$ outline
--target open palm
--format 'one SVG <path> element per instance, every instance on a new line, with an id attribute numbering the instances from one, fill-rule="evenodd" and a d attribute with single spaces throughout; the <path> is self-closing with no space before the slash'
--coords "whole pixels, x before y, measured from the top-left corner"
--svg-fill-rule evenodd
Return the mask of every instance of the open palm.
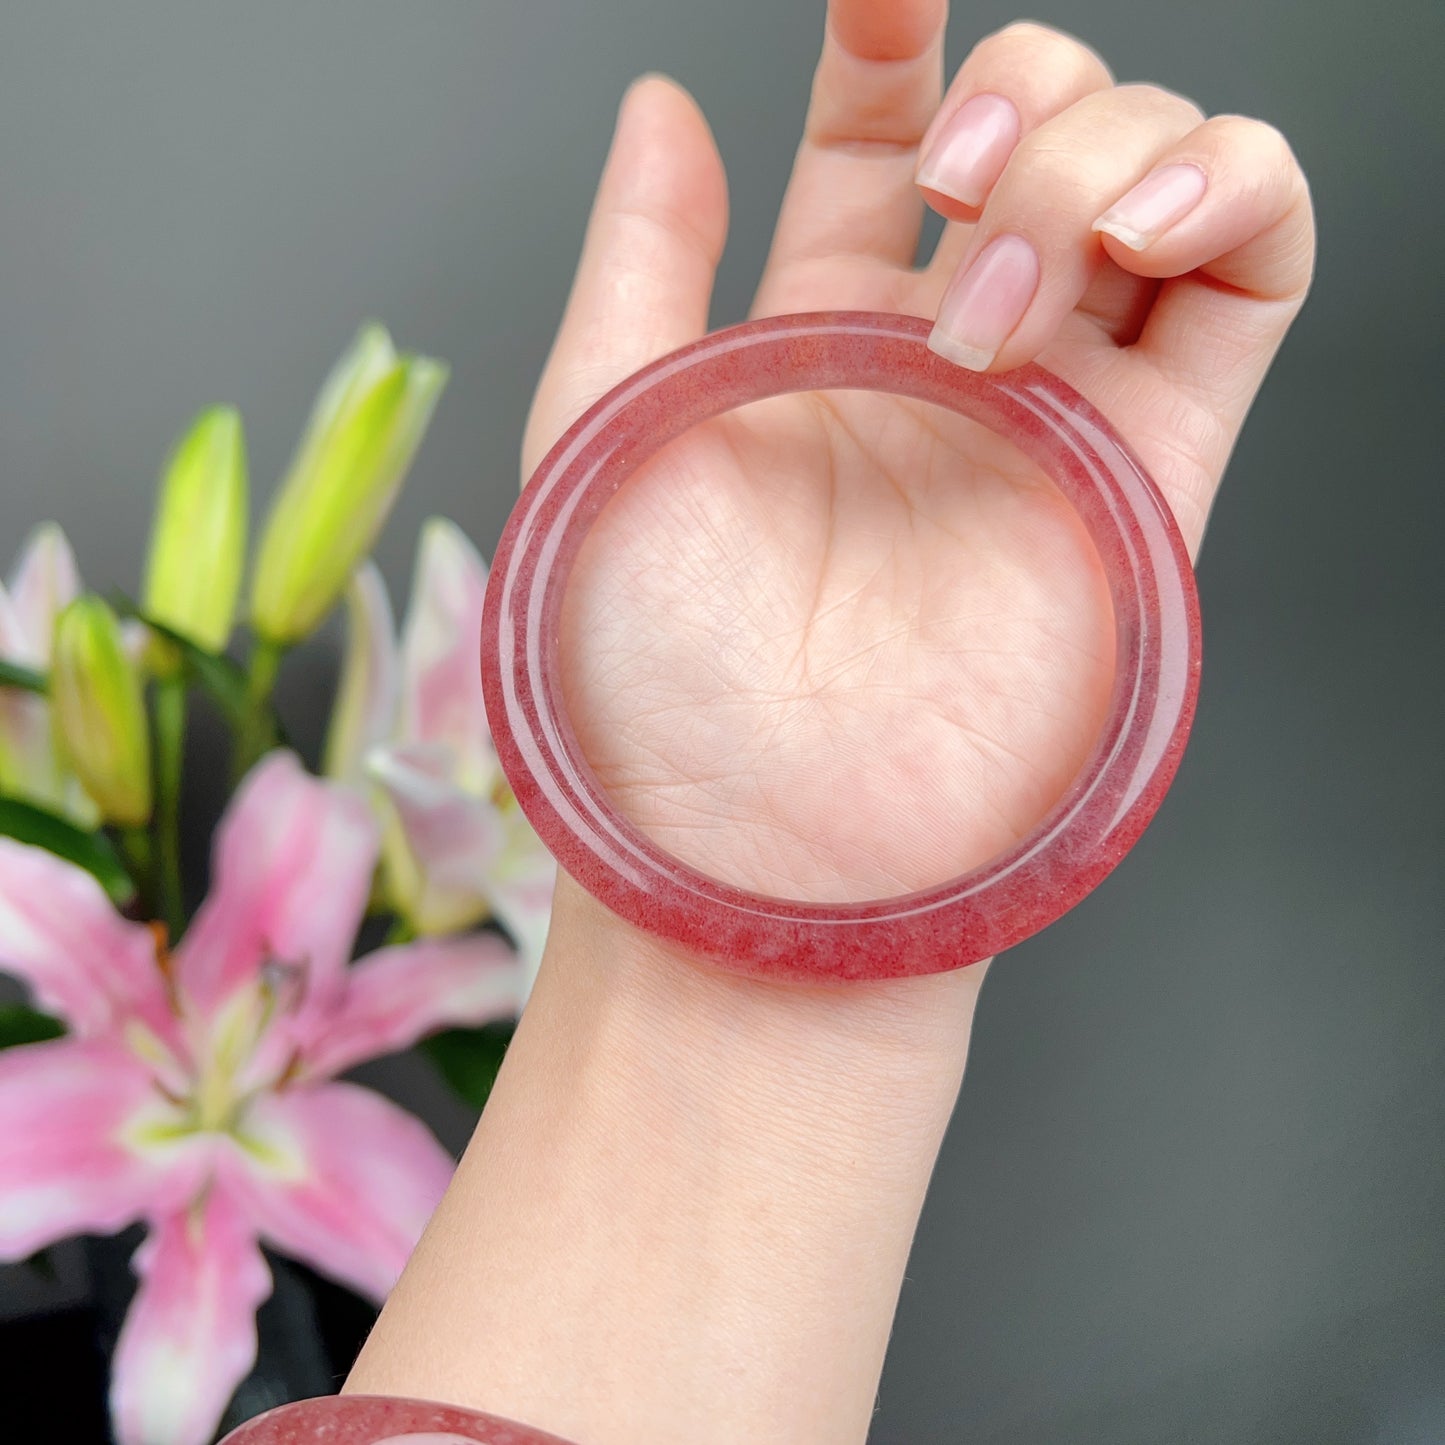
<path id="1" fill-rule="evenodd" d="M 601 515 L 572 575 L 563 622 L 564 687 L 585 754 L 623 811 L 668 849 L 709 874 L 766 892 L 808 899 L 856 899 L 909 891 L 980 864 L 1035 824 L 1082 764 L 1102 721 L 1113 671 L 1113 620 L 1100 565 L 1077 517 L 1030 461 L 977 424 L 914 401 L 853 391 L 778 398 L 722 417 L 681 437 L 636 475 Z M 1037 26 L 1010 27 L 974 50 L 939 111 L 942 4 L 835 0 L 807 127 L 754 313 L 855 309 L 938 315 L 937 349 L 996 371 L 1038 357 L 1108 414 L 1158 480 L 1193 550 L 1235 434 L 1308 284 L 1312 234 L 1305 185 L 1285 145 L 1266 125 L 1231 117 L 1208 122 L 1185 100 L 1153 87 L 1115 87 L 1101 61 L 1077 41 Z M 527 469 L 584 406 L 639 365 L 701 334 L 726 225 L 725 178 L 705 122 L 682 91 L 649 79 L 625 102 L 572 299 L 528 428 Z M 930 199 L 952 219 L 933 258 L 914 267 L 923 204 L 914 170 L 944 146 L 960 109 L 975 95 L 1007 97 L 1021 134 L 974 150 L 969 196 L 930 186 Z M 1151 172 L 1185 163 L 1205 172 L 1209 188 L 1188 215 L 1137 250 L 1091 229 L 1096 218 Z M 958 315 L 1000 236 L 1026 237 L 1037 263 L 1033 280 L 988 272 L 985 301 Z"/>

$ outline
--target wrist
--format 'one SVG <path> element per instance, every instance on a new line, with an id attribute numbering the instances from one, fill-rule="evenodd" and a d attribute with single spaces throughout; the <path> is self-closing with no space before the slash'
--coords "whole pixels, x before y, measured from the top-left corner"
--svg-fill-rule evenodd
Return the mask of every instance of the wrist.
<path id="1" fill-rule="evenodd" d="M 711 1033 L 728 1035 L 730 1049 L 775 1068 L 783 1055 L 793 1061 L 799 1082 L 806 1084 L 810 1070 L 835 1084 L 838 1064 L 865 1071 L 875 1087 L 896 1079 L 900 1089 L 926 1084 L 933 1073 L 949 1074 L 960 1068 L 987 962 L 956 970 L 904 978 L 808 983 L 781 982 L 730 971 L 703 956 L 647 934 L 613 914 L 565 875 L 560 875 L 539 990 L 546 999 L 578 1008 L 606 1006 L 619 1025 L 647 1031 L 652 1048 L 677 1053 L 680 1067 L 692 1059 Z"/>
<path id="2" fill-rule="evenodd" d="M 965 1062 L 976 1003 L 987 965 L 913 978 L 800 985 L 774 982 L 726 971 L 680 947 L 653 938 L 612 914 L 564 875 L 559 882 L 546 961 L 528 1017 L 578 1044 L 585 1039 L 595 1061 L 623 1090 L 642 1089 L 644 1077 L 678 1087 L 691 1080 L 708 1091 L 710 1114 L 733 1113 L 766 1136 L 804 1126 L 812 1131 L 898 1129 L 912 1119 L 927 1128 L 940 1098 L 952 1101 Z M 759 1080 L 766 1080 L 767 1117 L 759 1120 Z"/>
<path id="3" fill-rule="evenodd" d="M 589 1444 L 685 1438 L 697 1445 L 756 1436 L 833 1444 L 865 1434 L 907 1251 L 963 1067 L 980 970 L 879 984 L 784 986 L 722 973 L 638 934 L 563 879 L 543 970 L 472 1148 L 347 1388 L 424 1396 L 495 1411 Z M 447 1343 L 438 1349 L 426 1320 L 447 1320 Z"/>

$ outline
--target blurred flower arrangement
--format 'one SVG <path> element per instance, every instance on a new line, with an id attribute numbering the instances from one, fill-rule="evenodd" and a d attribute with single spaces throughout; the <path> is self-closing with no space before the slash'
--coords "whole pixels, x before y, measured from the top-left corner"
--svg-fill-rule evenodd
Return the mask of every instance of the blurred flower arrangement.
<path id="1" fill-rule="evenodd" d="M 421 536 L 410 607 L 399 635 L 380 575 L 368 559 L 447 379 L 438 361 L 397 353 L 382 327 L 365 327 L 323 385 L 289 472 L 275 495 L 250 567 L 244 663 L 227 656 L 247 565 L 248 474 L 241 418 L 222 407 L 202 414 L 178 444 L 162 476 L 143 589 L 137 602 L 84 593 L 66 536 L 51 524 L 32 535 L 0 600 L 0 968 L 27 986 L 31 1003 L 0 1010 L 0 1260 L 20 1260 L 64 1237 L 146 1227 L 133 1263 L 138 1285 L 111 1362 L 111 1417 L 120 1445 L 205 1445 L 257 1355 L 256 1309 L 273 1288 L 263 1243 L 376 1301 L 389 1290 L 449 1178 L 453 1161 L 423 1123 L 374 1091 L 336 1078 L 354 1064 L 428 1039 L 444 1073 L 477 1104 L 491 1080 L 462 1030 L 515 1016 L 525 1001 L 545 937 L 555 868 L 507 791 L 487 732 L 475 662 L 486 567 L 454 524 L 433 519 Z M 209 894 L 186 918 L 179 823 L 188 707 L 199 694 L 225 718 L 234 746 L 232 798 L 215 831 Z M 285 746 L 272 695 L 283 660 L 344 598 L 349 636 L 320 777 Z M 355 964 L 352 948 L 365 919 L 385 942 Z"/>

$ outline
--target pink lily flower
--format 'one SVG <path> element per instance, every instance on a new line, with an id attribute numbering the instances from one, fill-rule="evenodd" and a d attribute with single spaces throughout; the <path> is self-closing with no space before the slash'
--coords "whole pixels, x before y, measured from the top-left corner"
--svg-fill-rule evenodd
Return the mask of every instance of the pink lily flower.
<path id="1" fill-rule="evenodd" d="M 82 590 L 75 558 L 64 532 L 53 523 L 34 530 L 23 546 L 8 588 L 0 583 L 0 659 L 43 672 L 49 668 L 56 617 Z M 98 820 L 98 809 L 56 751 L 47 699 L 12 688 L 0 688 L 0 790 L 71 819 L 82 827 L 93 828 Z"/>
<path id="2" fill-rule="evenodd" d="M 422 528 L 411 599 L 400 647 L 384 581 L 370 563 L 358 571 L 348 592 L 349 640 L 327 752 L 327 772 L 342 779 L 369 783 L 384 824 L 383 885 L 389 902 L 422 935 L 445 934 L 495 916 L 515 941 L 526 968 L 517 1008 L 525 1002 L 545 943 L 557 866 L 528 823 L 506 783 L 487 726 L 479 675 L 478 652 L 487 567 L 466 536 L 448 520 L 432 519 Z"/>
<path id="3" fill-rule="evenodd" d="M 334 1076 L 362 1060 L 399 1050 L 440 1027 L 480 1023 L 512 1011 L 519 965 L 504 940 L 485 933 L 382 949 L 349 968 L 352 940 L 367 903 L 380 843 L 375 820 L 356 792 L 307 776 L 293 755 L 277 752 L 262 760 L 242 784 L 218 830 L 211 894 L 173 953 L 154 928 L 119 917 L 90 875 L 40 849 L 0 838 L 0 966 L 28 982 L 38 1004 L 68 1022 L 67 1037 L 0 1053 L 0 1258 L 17 1259 L 71 1233 L 110 1233 L 142 1219 L 150 1231 L 134 1259 L 140 1282 L 112 1362 L 111 1410 L 120 1445 L 205 1445 L 256 1354 L 255 1309 L 272 1289 L 262 1241 L 379 1302 L 392 1286 L 451 1175 L 452 1160 L 424 1125 L 382 1096 Z"/>

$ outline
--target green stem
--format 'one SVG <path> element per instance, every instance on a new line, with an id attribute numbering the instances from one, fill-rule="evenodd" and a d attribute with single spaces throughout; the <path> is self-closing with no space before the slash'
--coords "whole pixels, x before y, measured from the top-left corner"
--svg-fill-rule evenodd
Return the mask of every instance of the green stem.
<path id="1" fill-rule="evenodd" d="M 118 835 L 118 843 L 128 871 L 136 884 L 139 904 L 144 916 L 155 917 L 157 892 L 155 874 L 155 857 L 150 834 L 144 826 L 122 828 Z"/>
<path id="2" fill-rule="evenodd" d="M 180 849 L 179 814 L 186 722 L 186 688 L 184 678 L 178 673 L 158 681 L 155 698 L 156 751 L 157 755 L 156 868 L 160 912 L 168 927 L 172 941 L 178 939 L 184 927 Z"/>
<path id="3" fill-rule="evenodd" d="M 249 658 L 245 707 L 238 730 L 233 772 L 236 782 L 242 777 L 275 740 L 269 714 L 269 704 L 285 650 L 284 645 L 257 635 Z"/>

